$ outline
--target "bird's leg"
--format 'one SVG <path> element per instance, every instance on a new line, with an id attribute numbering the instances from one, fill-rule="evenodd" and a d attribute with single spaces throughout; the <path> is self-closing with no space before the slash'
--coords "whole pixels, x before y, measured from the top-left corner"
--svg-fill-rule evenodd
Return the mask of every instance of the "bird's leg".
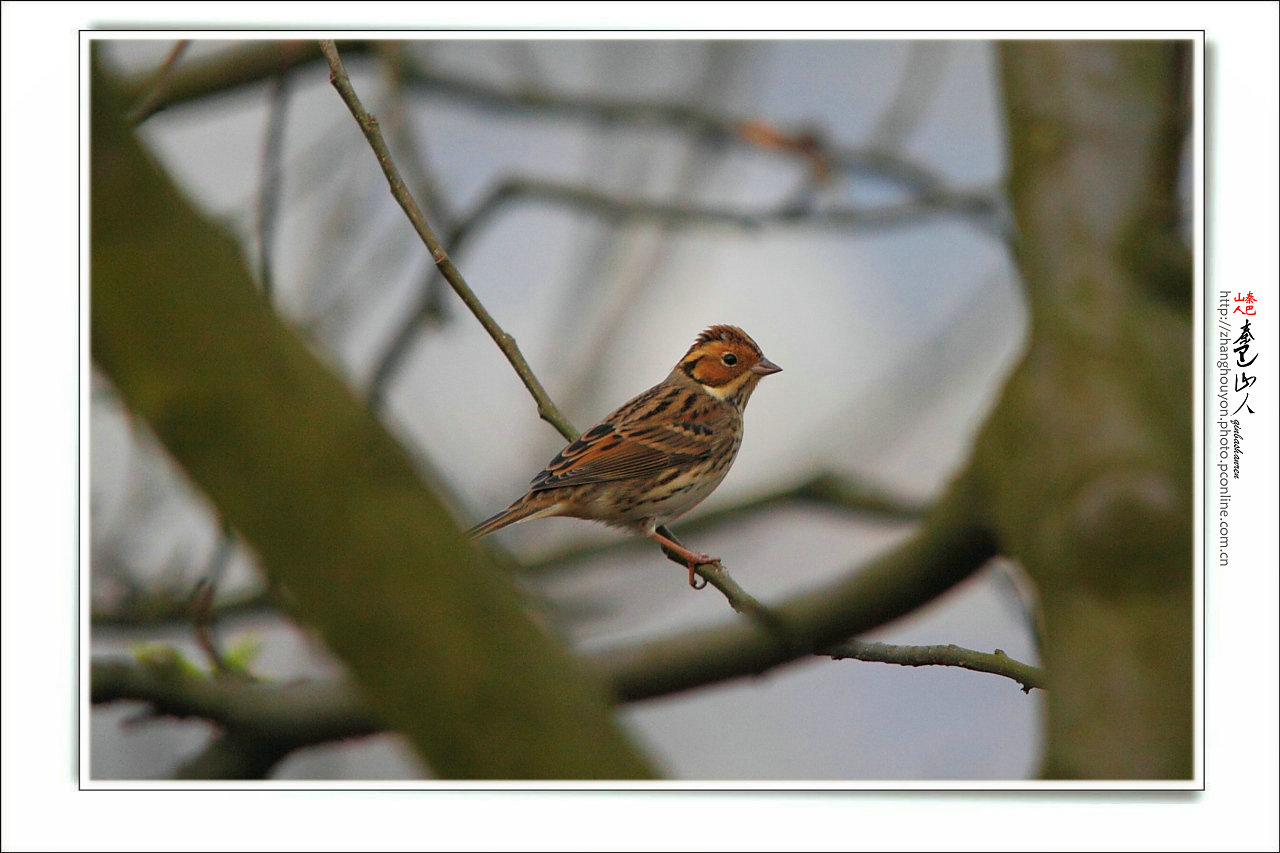
<path id="1" fill-rule="evenodd" d="M 666 552 L 674 554 L 686 563 L 689 571 L 689 585 L 695 589 L 703 589 L 706 584 L 705 578 L 700 586 L 696 581 L 695 568 L 700 565 L 717 563 L 718 559 L 704 553 L 692 551 L 677 542 L 671 532 L 662 527 L 647 535 L 661 545 Z"/>

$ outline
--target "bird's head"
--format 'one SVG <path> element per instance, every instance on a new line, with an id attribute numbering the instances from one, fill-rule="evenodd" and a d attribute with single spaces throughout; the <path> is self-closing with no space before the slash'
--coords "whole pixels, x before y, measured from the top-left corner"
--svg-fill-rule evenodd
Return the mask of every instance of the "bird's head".
<path id="1" fill-rule="evenodd" d="M 711 395 L 744 408 L 748 398 L 761 378 L 782 369 L 765 357 L 756 342 L 740 328 L 726 325 L 717 325 L 709 328 L 700 335 L 676 367 Z"/>

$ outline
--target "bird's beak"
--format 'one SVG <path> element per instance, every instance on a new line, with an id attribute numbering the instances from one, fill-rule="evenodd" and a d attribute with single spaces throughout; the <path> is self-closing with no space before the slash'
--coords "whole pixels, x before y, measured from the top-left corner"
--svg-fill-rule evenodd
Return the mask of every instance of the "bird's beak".
<path id="1" fill-rule="evenodd" d="M 783 369 L 768 359 L 762 357 L 760 361 L 749 370 L 751 372 L 760 376 L 765 376 L 779 372 Z"/>

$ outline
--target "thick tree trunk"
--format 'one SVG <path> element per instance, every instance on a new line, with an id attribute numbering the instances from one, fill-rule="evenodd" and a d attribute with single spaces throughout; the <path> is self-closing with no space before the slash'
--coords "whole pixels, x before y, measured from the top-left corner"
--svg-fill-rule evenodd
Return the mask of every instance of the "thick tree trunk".
<path id="1" fill-rule="evenodd" d="M 1044 775 L 1056 778 L 1187 778 L 1193 774 L 1193 515 L 1191 266 L 1189 254 L 1177 234 L 1176 175 L 1186 136 L 1189 42 L 1018 42 L 1002 43 L 1001 56 L 1011 155 L 1010 189 L 1018 228 L 1017 252 L 1032 316 L 1029 347 L 980 438 L 975 459 L 993 527 L 1004 551 L 1018 558 L 1037 583 L 1044 615 L 1044 661 L 1049 672 Z"/>

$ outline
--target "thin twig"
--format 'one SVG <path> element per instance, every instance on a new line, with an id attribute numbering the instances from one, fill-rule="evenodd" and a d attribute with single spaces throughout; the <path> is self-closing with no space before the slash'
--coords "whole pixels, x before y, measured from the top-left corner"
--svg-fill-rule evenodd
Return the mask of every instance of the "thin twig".
<path id="1" fill-rule="evenodd" d="M 836 660 L 851 659 L 908 666 L 949 666 L 998 675 L 1012 679 L 1021 684 L 1024 694 L 1034 689 L 1045 689 L 1047 684 L 1046 673 L 1040 668 L 1014 660 L 998 648 L 992 653 L 979 652 L 954 645 L 906 646 L 859 640 L 849 640 L 825 649 L 822 653 Z"/>
<path id="2" fill-rule="evenodd" d="M 624 702 L 666 695 L 738 677 L 762 673 L 884 625 L 934 599 L 981 568 L 997 551 L 997 544 L 982 519 L 979 487 L 967 471 L 934 503 L 920 528 L 906 541 L 826 585 L 768 608 L 772 618 L 786 627 L 783 639 L 756 620 L 735 620 L 729 624 L 698 629 L 645 642 L 602 650 L 587 656 Z"/>
<path id="3" fill-rule="evenodd" d="M 388 134 L 396 144 L 409 184 L 418 198 L 429 220 L 435 221 L 443 231 L 448 232 L 456 218 L 452 203 L 428 167 L 423 143 L 414 131 L 403 96 L 405 59 L 405 47 L 403 42 L 380 42 L 375 45 L 375 52 L 382 60 L 388 76 L 389 102 L 389 120 L 385 122 Z"/>
<path id="4" fill-rule="evenodd" d="M 553 426 L 570 442 L 579 434 L 556 407 L 522 355 L 514 338 L 501 328 L 478 299 L 428 225 L 420 208 L 402 179 L 380 130 L 376 119 L 365 110 L 353 88 L 336 46 L 332 40 L 322 40 L 321 47 L 331 68 L 330 81 L 348 107 L 368 141 L 387 179 L 393 196 L 405 212 L 414 228 L 428 249 L 433 260 L 455 292 L 478 320 L 506 357 L 536 402 L 539 416 Z"/>
<path id="5" fill-rule="evenodd" d="M 506 355 L 537 403 L 540 416 L 555 427 L 569 442 L 579 433 L 554 405 L 516 346 L 514 339 L 500 328 L 467 284 L 428 226 L 420 208 L 404 183 L 374 117 L 365 110 L 354 90 L 333 41 L 321 41 L 321 49 L 329 60 L 331 71 L 330 79 L 366 136 L 387 178 L 393 195 L 404 210 L 447 280 Z M 697 567 L 695 571 L 724 593 L 734 609 L 753 617 L 764 627 L 774 629 L 779 625 L 766 608 L 743 591 L 718 564 Z M 683 562 L 664 548 L 664 554 L 678 562 Z M 786 642 L 785 634 L 778 637 Z"/>
<path id="6" fill-rule="evenodd" d="M 803 653 L 808 650 L 797 644 L 796 638 L 779 615 L 760 602 L 744 590 L 731 576 L 719 560 L 711 563 L 694 566 L 694 572 L 720 591 L 734 610 L 756 622 L 785 649 Z M 663 547 L 664 554 L 672 561 L 682 566 L 686 565 L 679 555 Z M 658 530 L 669 535 L 663 526 Z"/>
<path id="7" fill-rule="evenodd" d="M 388 135 L 394 142 L 413 194 L 420 199 L 427 219 L 434 222 L 446 236 L 454 229 L 456 220 L 452 204 L 428 167 L 423 144 L 414 132 L 412 122 L 408 116 L 403 96 L 404 45 L 398 42 L 379 42 L 376 51 L 383 60 L 388 75 L 389 103 L 386 125 Z M 423 275 L 414 307 L 407 312 L 376 359 L 366 391 L 370 406 L 379 410 L 385 401 L 387 388 L 415 343 L 419 332 L 430 322 L 441 323 L 448 319 L 445 282 L 438 270 L 430 269 Z M 456 257 L 458 248 L 446 237 L 444 243 Z"/>

